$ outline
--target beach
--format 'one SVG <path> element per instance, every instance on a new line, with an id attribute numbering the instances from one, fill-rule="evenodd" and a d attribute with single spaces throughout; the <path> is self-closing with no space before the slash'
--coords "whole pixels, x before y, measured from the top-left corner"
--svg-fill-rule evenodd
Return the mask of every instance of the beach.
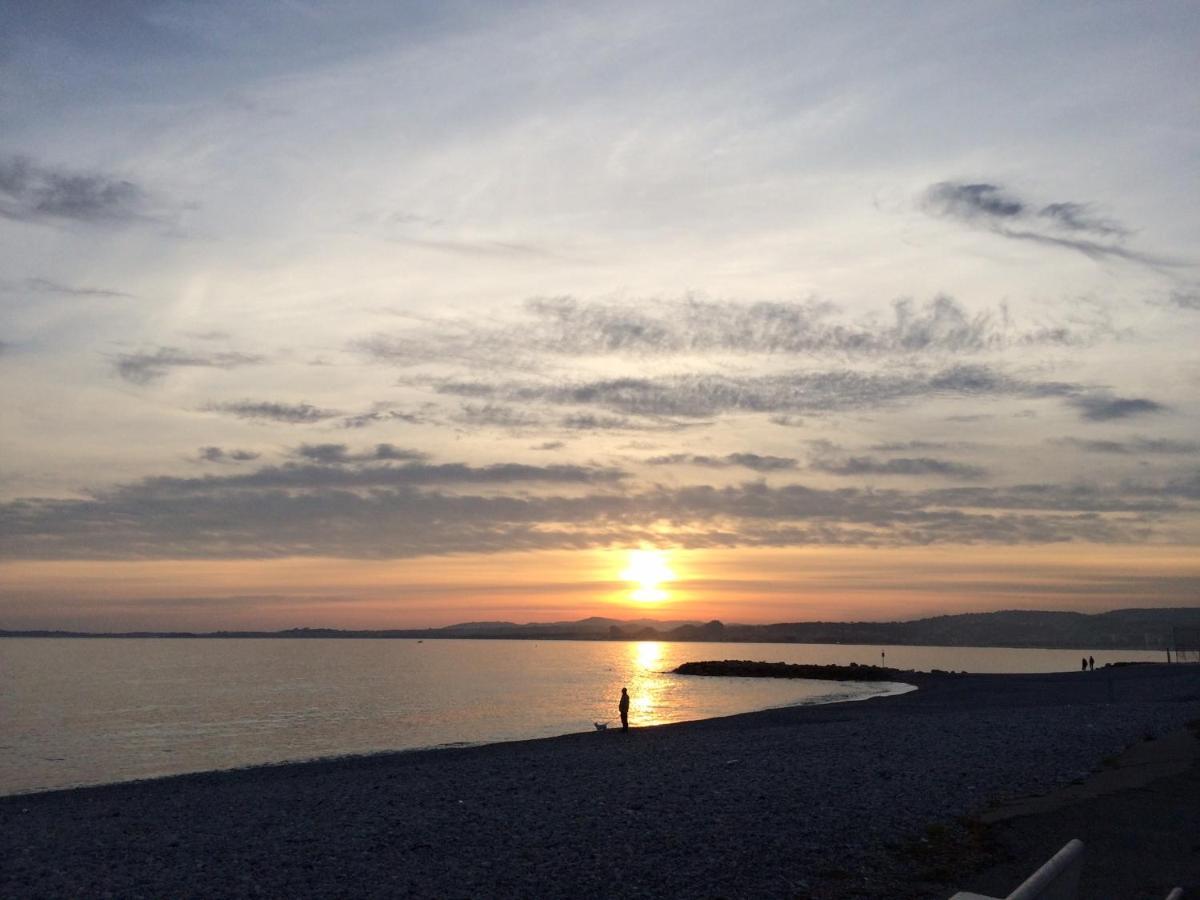
<path id="1" fill-rule="evenodd" d="M 0 798 L 0 897 L 114 896 L 715 897 L 937 897 L 969 885 L 935 881 L 968 877 L 952 868 L 930 871 L 918 848 L 941 840 L 1008 800 L 1053 792 L 1089 776 L 1131 746 L 1171 736 L 1200 716 L 1200 666 L 1137 665 L 1086 672 L 1043 675 L 899 674 L 919 690 L 902 695 L 814 707 L 793 707 L 659 727 L 575 734 L 550 739 L 316 761 Z M 1043 859 L 1017 860 L 1013 870 L 1033 870 Z M 1125 824 L 1134 836 L 1141 827 L 1136 817 Z M 994 828 L 1017 828 L 1012 818 Z"/>

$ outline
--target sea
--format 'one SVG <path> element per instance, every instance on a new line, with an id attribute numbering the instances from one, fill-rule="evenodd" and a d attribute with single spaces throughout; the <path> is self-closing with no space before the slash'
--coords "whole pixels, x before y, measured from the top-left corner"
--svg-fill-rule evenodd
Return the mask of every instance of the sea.
<path id="1" fill-rule="evenodd" d="M 645 726 L 735 714 L 765 708 L 855 700 L 912 689 L 904 684 L 679 676 L 670 671 L 685 661 L 735 659 L 818 664 L 883 664 L 899 669 L 983 672 L 1044 672 L 1078 670 L 1082 656 L 1094 656 L 1098 666 L 1111 661 L 1161 661 L 1159 652 L 845 645 L 587 641 L 347 639 L 118 639 L 14 638 L 0 640 L 0 795 L 115 782 L 191 772 L 357 754 L 528 739 L 593 730 L 596 723 L 619 728 L 617 705 L 622 685 L 631 693 L 631 726 Z"/>

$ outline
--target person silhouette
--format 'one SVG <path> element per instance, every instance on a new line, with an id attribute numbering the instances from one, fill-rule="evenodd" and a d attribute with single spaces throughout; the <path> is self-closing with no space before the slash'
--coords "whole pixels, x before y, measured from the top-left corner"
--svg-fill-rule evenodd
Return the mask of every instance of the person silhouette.
<path id="1" fill-rule="evenodd" d="M 623 731 L 628 731 L 628 716 L 630 701 L 629 696 L 627 692 L 627 688 L 623 687 L 621 691 L 621 695 L 618 706 Z"/>
<path id="2" fill-rule="evenodd" d="M 1083 658 L 1082 661 L 1082 671 L 1087 671 L 1088 667 L 1088 663 L 1087 658 Z"/>
<path id="3" fill-rule="evenodd" d="M 1089 670 L 1094 672 L 1094 657 L 1090 656 L 1088 658 Z"/>

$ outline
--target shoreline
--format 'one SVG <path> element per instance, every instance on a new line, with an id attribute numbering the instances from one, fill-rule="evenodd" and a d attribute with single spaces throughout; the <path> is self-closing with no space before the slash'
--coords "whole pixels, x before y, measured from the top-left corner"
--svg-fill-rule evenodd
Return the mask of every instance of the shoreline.
<path id="1" fill-rule="evenodd" d="M 1051 791 L 1082 777 L 1148 734 L 1163 735 L 1200 716 L 1200 666 L 1147 665 L 1113 670 L 1113 697 L 1101 674 L 915 676 L 920 690 L 855 702 L 780 708 L 674 724 L 455 748 L 409 751 L 201 773 L 0 798 L 0 896 L 118 895 L 123 896 L 309 896 L 343 894 L 433 896 L 808 896 L 824 898 L 898 896 L 896 847 L 931 823 L 979 815 L 997 801 Z"/>
<path id="2" fill-rule="evenodd" d="M 502 740 L 477 740 L 455 741 L 425 746 L 392 748 L 356 753 L 331 754 L 218 768 L 201 769 L 111 781 L 104 781 L 47 788 L 34 788 L 0 794 L 0 800 L 141 784 L 198 776 L 213 776 L 257 770 L 266 770 L 289 766 L 306 766 L 324 763 L 336 764 L 382 757 L 472 749 L 502 745 L 554 740 L 579 735 L 591 735 L 595 730 L 580 730 L 557 734 Z M 862 702 L 902 695 L 919 689 L 916 685 L 900 681 L 890 682 L 861 682 L 872 687 L 890 685 L 901 689 L 852 697 L 843 697 L 817 702 L 811 699 L 748 710 L 741 712 L 641 727 L 645 728 L 666 728 L 699 722 L 753 715 L 757 713 L 796 708 L 815 708 Z M 898 675 L 929 674 L 897 672 Z"/>

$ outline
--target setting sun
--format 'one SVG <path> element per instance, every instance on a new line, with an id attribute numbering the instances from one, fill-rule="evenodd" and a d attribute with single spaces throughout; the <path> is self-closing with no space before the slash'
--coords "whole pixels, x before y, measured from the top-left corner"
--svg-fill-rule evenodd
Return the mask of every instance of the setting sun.
<path id="1" fill-rule="evenodd" d="M 674 580 L 676 576 L 667 563 L 667 554 L 663 551 L 652 549 L 642 549 L 630 551 L 626 567 L 620 574 L 621 578 L 637 585 L 630 595 L 633 599 L 643 603 L 651 603 L 660 602 L 668 598 L 668 593 L 659 586 L 664 582 Z"/>

